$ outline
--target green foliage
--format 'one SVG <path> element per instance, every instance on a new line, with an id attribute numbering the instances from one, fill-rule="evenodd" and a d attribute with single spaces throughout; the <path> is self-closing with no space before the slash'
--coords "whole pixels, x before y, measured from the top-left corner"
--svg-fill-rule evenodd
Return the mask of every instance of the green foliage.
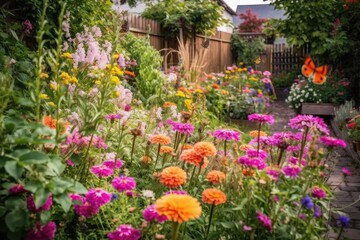
<path id="1" fill-rule="evenodd" d="M 300 73 L 299 71 L 300 71 L 298 66 L 294 66 L 289 72 L 285 71 L 278 74 L 274 77 L 273 78 L 272 82 L 273 82 L 274 87 L 281 87 L 279 88 L 290 87 L 293 83 L 294 81 Z"/>
<path id="2" fill-rule="evenodd" d="M 193 30 L 197 33 L 204 34 L 209 34 L 217 27 L 226 22 L 226 21 L 222 16 L 223 9 L 216 1 L 206 0 L 187 0 L 183 1 L 171 0 L 162 0 L 155 3 L 150 2 L 143 13 L 144 17 L 158 21 L 169 35 L 173 37 L 177 35 L 179 28 Z"/>
<path id="3" fill-rule="evenodd" d="M 350 118 L 352 118 L 360 113 L 359 111 L 355 109 L 355 105 L 354 101 L 345 101 L 345 103 L 341 105 L 337 108 L 335 112 L 334 121 L 336 122 L 340 129 L 343 129 L 345 126 L 347 122 L 346 120 Z"/>
<path id="4" fill-rule="evenodd" d="M 253 65 L 255 59 L 259 57 L 262 52 L 263 54 L 265 46 L 263 38 L 246 39 L 241 36 L 240 34 L 234 33 L 232 36 L 231 44 L 232 52 L 234 56 L 234 57 L 238 63 L 241 62 L 245 63 L 245 65 Z"/>

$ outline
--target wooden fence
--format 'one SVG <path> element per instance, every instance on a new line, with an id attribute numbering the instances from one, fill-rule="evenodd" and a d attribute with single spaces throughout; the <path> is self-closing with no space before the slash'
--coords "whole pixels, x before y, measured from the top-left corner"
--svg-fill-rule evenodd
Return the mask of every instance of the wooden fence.
<path id="1" fill-rule="evenodd" d="M 233 59 L 231 51 L 231 34 L 229 33 L 217 31 L 214 36 L 208 37 L 201 35 L 196 35 L 195 43 L 194 46 L 195 50 L 207 45 L 208 40 L 208 59 L 207 64 L 204 68 L 204 72 L 219 72 L 224 71 L 226 67 L 233 64 Z M 164 49 L 172 49 L 177 50 L 178 48 L 177 39 L 169 39 L 165 38 L 159 23 L 155 21 L 147 19 L 139 15 L 133 14 L 129 14 L 127 17 L 130 32 L 131 32 L 140 37 L 148 35 L 150 40 L 150 44 L 158 50 L 164 57 L 168 51 Z M 177 54 L 173 53 L 167 55 L 167 60 L 168 66 L 175 65 L 178 63 L 178 58 Z"/>

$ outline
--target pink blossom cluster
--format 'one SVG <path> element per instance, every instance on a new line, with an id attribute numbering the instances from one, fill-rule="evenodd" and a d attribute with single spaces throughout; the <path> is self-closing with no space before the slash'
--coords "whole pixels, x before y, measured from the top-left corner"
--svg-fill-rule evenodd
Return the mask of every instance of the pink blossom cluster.
<path id="1" fill-rule="evenodd" d="M 51 221 L 44 225 L 43 224 L 39 222 L 35 223 L 35 224 L 32 229 L 29 230 L 26 234 L 24 239 L 27 240 L 49 240 L 54 239 L 56 230 L 56 224 L 53 222 Z"/>
<path id="2" fill-rule="evenodd" d="M 321 199 L 326 197 L 327 195 L 325 191 L 320 187 L 318 186 L 314 186 L 312 189 L 312 195 L 313 197 Z"/>
<path id="3" fill-rule="evenodd" d="M 313 115 L 299 115 L 294 118 L 290 119 L 289 126 L 294 129 L 298 129 L 301 130 L 306 128 L 306 127 L 311 129 L 314 128 L 326 135 L 329 135 L 329 129 L 327 125 L 322 118 L 311 116 Z"/>
<path id="4" fill-rule="evenodd" d="M 125 224 L 118 226 L 118 227 L 115 231 L 111 232 L 107 235 L 110 240 L 137 240 L 140 238 L 141 234 L 139 230 L 134 228 L 130 225 L 126 224 Z"/>
<path id="5" fill-rule="evenodd" d="M 106 178 L 111 176 L 112 175 L 113 175 L 115 169 L 118 169 L 122 167 L 123 163 L 121 159 L 107 159 L 109 160 L 105 160 L 102 164 L 92 166 L 90 169 L 90 171 L 98 177 L 101 178 Z"/>
<path id="6" fill-rule="evenodd" d="M 186 123 L 171 121 L 170 124 L 172 127 L 172 129 L 173 131 L 188 135 L 191 135 L 193 132 L 195 128 L 194 127 L 191 123 Z"/>
<path id="7" fill-rule="evenodd" d="M 136 182 L 132 177 L 126 176 L 122 175 L 124 176 L 115 177 L 112 181 L 112 185 L 117 191 L 121 192 L 132 191 L 136 186 Z"/>
<path id="8" fill-rule="evenodd" d="M 149 205 L 143 212 L 143 216 L 146 221 L 152 222 L 156 221 L 160 223 L 166 222 L 167 218 L 165 215 L 161 215 L 155 210 L 155 206 L 153 205 Z"/>
<path id="9" fill-rule="evenodd" d="M 228 141 L 234 140 L 235 141 L 240 141 L 240 132 L 228 129 L 218 129 L 213 132 L 213 136 L 218 139 Z"/>
<path id="10" fill-rule="evenodd" d="M 277 169 L 271 168 L 267 168 L 266 171 L 267 175 L 269 175 L 271 179 L 276 180 L 274 181 L 278 180 L 279 172 L 281 172 Z"/>
<path id="11" fill-rule="evenodd" d="M 22 193 L 26 191 L 23 185 L 21 184 L 17 184 L 13 185 L 13 186 L 9 188 L 9 193 L 11 194 L 15 194 Z"/>
<path id="12" fill-rule="evenodd" d="M 91 137 L 89 136 L 82 136 L 78 131 L 74 130 L 67 138 L 67 139 L 66 143 L 70 145 L 73 144 L 77 145 L 80 147 L 85 147 L 90 143 Z M 96 147 L 97 148 L 101 149 L 105 149 L 108 147 L 107 145 L 101 137 L 99 136 L 94 135 L 92 140 L 91 145 Z"/>
<path id="13" fill-rule="evenodd" d="M 247 167 L 254 168 L 261 170 L 267 167 L 267 165 L 263 158 L 257 157 L 250 157 L 246 155 L 245 156 L 239 157 L 237 161 L 238 163 L 243 165 Z"/>
<path id="14" fill-rule="evenodd" d="M 248 115 L 248 120 L 251 121 L 256 121 L 261 123 L 265 123 L 272 124 L 274 123 L 274 119 L 273 116 L 264 114 L 259 114 L 253 113 L 255 114 Z"/>
<path id="15" fill-rule="evenodd" d="M 297 178 L 300 172 L 301 172 L 301 168 L 297 165 L 293 164 L 289 164 L 285 166 L 282 170 L 282 171 L 286 177 L 295 178 Z"/>
<path id="16" fill-rule="evenodd" d="M 320 142 L 325 144 L 327 146 L 332 148 L 335 147 L 340 147 L 345 148 L 346 146 L 346 142 L 344 140 L 328 136 L 321 136 L 319 140 Z"/>
<path id="17" fill-rule="evenodd" d="M 260 212 L 257 212 L 257 218 L 263 225 L 267 230 L 271 232 L 272 230 L 272 222 L 270 218 L 266 215 Z"/>
<path id="18" fill-rule="evenodd" d="M 34 195 L 32 194 L 29 196 L 28 197 L 26 203 L 27 203 L 27 207 L 30 212 L 37 213 L 44 211 L 50 210 L 51 207 L 53 202 L 52 199 L 52 195 L 50 192 L 50 196 L 49 194 L 48 198 L 44 204 L 38 208 L 36 208 L 34 200 Z"/>

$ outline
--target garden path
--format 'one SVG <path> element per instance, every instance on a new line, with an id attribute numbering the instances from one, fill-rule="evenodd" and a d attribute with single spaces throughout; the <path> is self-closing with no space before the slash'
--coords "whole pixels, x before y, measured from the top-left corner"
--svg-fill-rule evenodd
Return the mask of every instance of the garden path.
<path id="1" fill-rule="evenodd" d="M 355 162 L 347 153 L 344 149 L 337 149 L 336 152 L 339 156 L 339 160 L 328 180 L 328 184 L 333 190 L 334 196 L 331 202 L 332 209 L 339 208 L 347 206 L 354 202 L 360 198 L 360 173 L 359 162 Z M 275 119 L 275 124 L 270 127 L 273 132 L 283 131 L 289 120 L 296 115 L 288 106 L 284 101 L 275 101 L 270 108 L 271 113 Z M 360 201 L 351 206 L 341 210 L 343 212 L 347 213 L 351 220 L 351 227 L 345 230 L 342 236 L 346 239 L 356 240 L 360 240 Z M 338 217 L 338 214 L 333 214 L 331 221 L 331 226 L 336 226 Z M 344 178 L 342 170 L 345 167 L 351 171 L 352 175 Z M 331 230 L 330 230 L 328 238 L 332 240 L 337 238 L 338 234 Z"/>

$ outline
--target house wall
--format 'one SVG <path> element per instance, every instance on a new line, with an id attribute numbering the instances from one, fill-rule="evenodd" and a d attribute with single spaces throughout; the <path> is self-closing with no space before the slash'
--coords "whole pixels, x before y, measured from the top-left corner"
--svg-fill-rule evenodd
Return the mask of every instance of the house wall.
<path id="1" fill-rule="evenodd" d="M 233 28 L 234 28 L 232 23 L 233 17 L 233 16 L 224 9 L 223 14 L 223 16 L 224 18 L 229 20 L 229 24 L 224 24 L 217 28 L 218 31 L 229 33 L 233 33 Z"/>

